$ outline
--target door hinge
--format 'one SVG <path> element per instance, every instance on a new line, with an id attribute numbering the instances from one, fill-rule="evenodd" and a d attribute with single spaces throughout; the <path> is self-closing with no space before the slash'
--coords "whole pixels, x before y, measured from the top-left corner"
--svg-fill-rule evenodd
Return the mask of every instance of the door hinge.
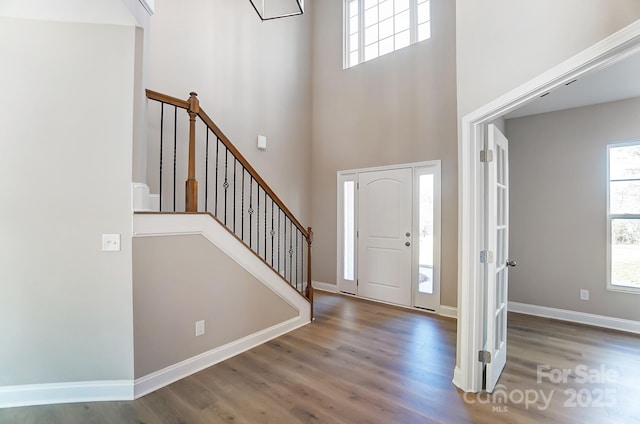
<path id="1" fill-rule="evenodd" d="M 492 263 L 493 261 L 493 252 L 491 251 L 486 251 L 484 250 L 480 252 L 480 262 L 483 263 Z"/>
<path id="2" fill-rule="evenodd" d="M 478 358 L 479 362 L 481 362 L 487 364 L 491 363 L 491 352 L 482 350 L 480 351 L 479 352 Z"/>
<path id="3" fill-rule="evenodd" d="M 493 162 L 494 152 L 493 150 L 483 150 L 481 151 L 480 152 L 480 161 L 483 162 Z"/>
<path id="4" fill-rule="evenodd" d="M 359 286 L 359 279 L 356 280 L 356 285 Z"/>

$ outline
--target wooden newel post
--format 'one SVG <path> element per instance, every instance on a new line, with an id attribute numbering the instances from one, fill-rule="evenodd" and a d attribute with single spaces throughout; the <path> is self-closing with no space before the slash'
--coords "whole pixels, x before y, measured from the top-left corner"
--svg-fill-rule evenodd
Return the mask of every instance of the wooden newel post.
<path id="1" fill-rule="evenodd" d="M 313 237 L 313 232 L 311 227 L 308 227 L 307 248 L 307 253 L 308 257 L 307 264 L 307 277 L 306 298 L 310 301 L 311 307 L 311 322 L 314 318 L 313 303 L 313 299 L 312 274 L 312 257 L 311 252 Z"/>
<path id="2" fill-rule="evenodd" d="M 191 92 L 188 100 L 189 127 L 189 144 L 188 167 L 188 177 L 185 188 L 185 212 L 197 212 L 198 198 L 198 183 L 195 178 L 195 130 L 196 116 L 199 112 L 199 101 L 195 92 Z"/>

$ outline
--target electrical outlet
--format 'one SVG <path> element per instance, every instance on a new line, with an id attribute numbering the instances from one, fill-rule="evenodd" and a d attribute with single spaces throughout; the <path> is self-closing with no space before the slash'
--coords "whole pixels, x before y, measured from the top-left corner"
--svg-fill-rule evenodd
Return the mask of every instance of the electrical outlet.
<path id="1" fill-rule="evenodd" d="M 198 320 L 195 324 L 195 336 L 200 336 L 205 334 L 205 321 L 203 320 L 199 321 Z"/>
<path id="2" fill-rule="evenodd" d="M 121 251 L 120 244 L 120 234 L 102 234 L 102 251 Z"/>
<path id="3" fill-rule="evenodd" d="M 589 299 L 589 290 L 580 289 L 580 300 L 588 301 Z"/>

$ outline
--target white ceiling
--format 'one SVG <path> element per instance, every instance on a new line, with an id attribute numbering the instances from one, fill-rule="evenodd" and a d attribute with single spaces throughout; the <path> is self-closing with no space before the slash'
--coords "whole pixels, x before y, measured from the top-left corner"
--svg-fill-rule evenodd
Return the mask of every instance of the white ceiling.
<path id="1" fill-rule="evenodd" d="M 508 119 L 561 110 L 631 98 L 640 96 L 640 53 L 637 53 L 610 65 L 603 69 L 595 70 L 579 78 L 572 83 L 556 88 L 547 95 L 536 99 L 504 116 L 504 118 Z"/>

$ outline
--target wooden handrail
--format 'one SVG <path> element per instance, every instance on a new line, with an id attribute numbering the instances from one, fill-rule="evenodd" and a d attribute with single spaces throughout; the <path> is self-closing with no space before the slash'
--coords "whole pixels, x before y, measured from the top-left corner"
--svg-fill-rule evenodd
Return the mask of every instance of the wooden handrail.
<path id="1" fill-rule="evenodd" d="M 178 98 L 174 97 L 161 93 L 147 89 L 146 90 L 146 94 L 147 98 L 179 107 L 185 109 L 189 109 L 189 102 Z"/>

